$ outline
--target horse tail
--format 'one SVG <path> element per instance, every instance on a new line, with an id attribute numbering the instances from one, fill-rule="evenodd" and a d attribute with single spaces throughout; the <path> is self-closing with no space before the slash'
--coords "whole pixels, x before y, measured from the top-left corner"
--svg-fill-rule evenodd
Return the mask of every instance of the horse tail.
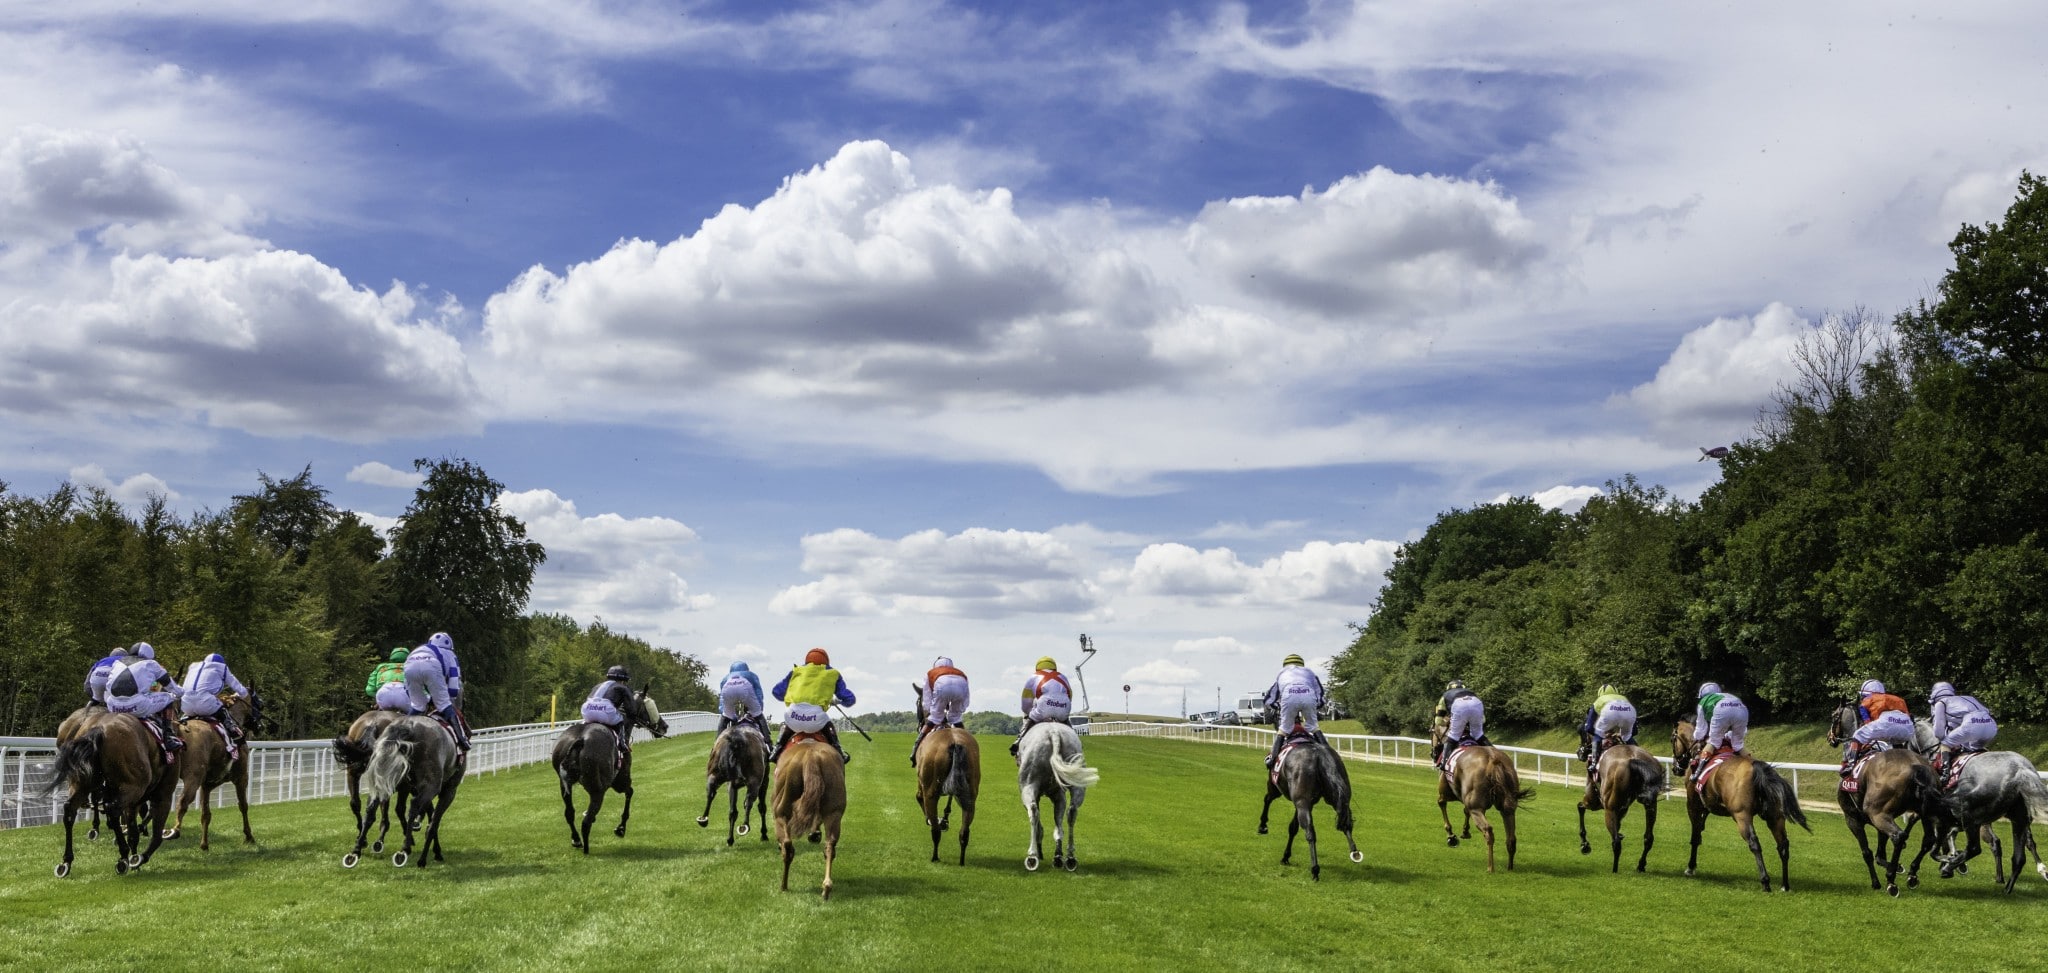
<path id="1" fill-rule="evenodd" d="M 99 785 L 98 758 L 103 746 L 104 734 L 103 728 L 95 727 L 82 735 L 66 743 L 59 749 L 52 777 L 41 793 L 49 794 L 69 782 L 74 793 L 89 792 Z"/>
<path id="2" fill-rule="evenodd" d="M 1533 798 L 1536 792 L 1534 786 L 1521 783 L 1515 769 L 1512 758 L 1504 757 L 1489 767 L 1486 775 L 1499 799 L 1498 807 L 1511 808 L 1515 803 Z"/>
<path id="3" fill-rule="evenodd" d="M 2048 824 L 2048 783 L 2043 783 L 2038 774 L 2030 771 L 2020 775 L 2020 789 L 2031 818 L 2031 822 L 2037 824 Z"/>
<path id="4" fill-rule="evenodd" d="M 1955 820 L 1958 810 L 1954 800 L 1942 789 L 1938 776 L 1930 766 L 1922 762 L 1915 762 L 1910 769 L 1910 777 L 1920 797 L 1920 805 L 1916 813 L 1933 828 L 1935 822 Z"/>
<path id="5" fill-rule="evenodd" d="M 1076 742 L 1074 755 L 1068 758 L 1061 753 L 1063 741 L 1056 738 L 1050 756 L 1050 765 L 1056 779 L 1062 787 L 1083 789 L 1095 786 L 1099 781 L 1100 774 L 1098 770 L 1084 765 L 1084 757 L 1078 745 L 1078 736 Z"/>
<path id="6" fill-rule="evenodd" d="M 1661 762 L 1644 754 L 1631 760 L 1630 765 L 1638 783 L 1637 793 L 1632 795 L 1632 799 L 1638 801 L 1656 800 L 1668 787 L 1667 775 Z"/>
<path id="7" fill-rule="evenodd" d="M 784 833 L 793 840 L 810 834 L 822 825 L 826 786 L 825 774 L 818 759 L 801 759 L 786 764 L 777 777 L 771 796 L 774 814 L 778 822 L 786 822 Z M 830 759 L 837 760 L 837 754 L 830 754 Z"/>
<path id="8" fill-rule="evenodd" d="M 388 799 L 397 789 L 409 773 L 412 754 L 417 745 L 405 727 L 393 726 L 377 741 L 364 774 L 370 800 L 377 801 Z"/>
<path id="9" fill-rule="evenodd" d="M 332 742 L 336 759 L 349 766 L 361 765 L 369 759 L 372 753 L 372 746 L 377 737 L 377 729 L 366 730 L 365 738 L 359 741 L 350 738 L 345 734 L 336 736 Z"/>
<path id="10" fill-rule="evenodd" d="M 562 735 L 554 763 L 557 775 L 565 788 L 572 786 L 580 774 L 582 753 L 586 743 L 583 733 L 572 731 Z"/>
<path id="11" fill-rule="evenodd" d="M 738 752 L 736 729 L 729 728 L 716 744 L 716 774 L 721 780 L 738 782 L 745 779 L 745 775 L 741 767 Z"/>
<path id="12" fill-rule="evenodd" d="M 958 742 L 948 746 L 948 756 L 949 768 L 947 776 L 941 787 L 941 794 L 962 798 L 968 797 L 973 789 L 969 779 L 969 765 L 966 747 Z"/>
<path id="13" fill-rule="evenodd" d="M 1341 759 L 1333 750 L 1324 749 L 1317 765 L 1317 770 L 1326 799 L 1337 811 L 1337 827 L 1342 831 L 1350 832 L 1353 828 L 1350 781 Z"/>
<path id="14" fill-rule="evenodd" d="M 1756 759 L 1752 764 L 1752 780 L 1759 811 L 1768 819 L 1783 817 L 1792 821 L 1811 833 L 1810 827 L 1793 788 L 1770 764 Z"/>

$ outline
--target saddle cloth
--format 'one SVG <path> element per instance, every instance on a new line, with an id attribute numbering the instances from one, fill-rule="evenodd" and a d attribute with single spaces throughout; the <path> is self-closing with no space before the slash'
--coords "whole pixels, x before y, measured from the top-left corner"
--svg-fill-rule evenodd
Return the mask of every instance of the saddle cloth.
<path id="1" fill-rule="evenodd" d="M 1843 778 L 1840 784 L 1840 790 L 1845 793 L 1857 793 L 1860 789 L 1860 779 L 1868 762 L 1881 752 L 1890 749 L 1889 745 L 1880 743 L 1872 745 L 1881 748 L 1864 754 L 1857 759 L 1852 766 L 1849 775 Z"/>
<path id="2" fill-rule="evenodd" d="M 1456 763 L 1461 756 L 1468 750 L 1479 745 L 1475 743 L 1463 743 L 1458 746 L 1445 757 L 1442 772 L 1445 779 L 1450 779 L 1454 773 Z"/>
<path id="3" fill-rule="evenodd" d="M 1269 782 L 1275 787 L 1279 786 L 1281 769 L 1284 765 L 1289 754 L 1294 750 L 1306 744 L 1313 742 L 1313 738 L 1298 733 L 1290 736 L 1277 755 L 1269 772 Z"/>
<path id="4" fill-rule="evenodd" d="M 1947 767 L 1942 784 L 1943 790 L 1953 790 L 1959 781 L 1965 766 L 1979 756 L 1989 751 L 1977 750 L 1957 753 Z"/>
<path id="5" fill-rule="evenodd" d="M 1694 782 L 1695 790 L 1703 796 L 1705 795 L 1705 786 L 1709 776 L 1724 763 L 1735 755 L 1733 750 L 1721 749 L 1708 756 L 1708 762 L 1703 766 Z"/>
<path id="6" fill-rule="evenodd" d="M 154 740 L 167 766 L 175 763 L 175 752 L 171 750 L 164 733 L 155 720 L 133 716 L 144 727 Z"/>

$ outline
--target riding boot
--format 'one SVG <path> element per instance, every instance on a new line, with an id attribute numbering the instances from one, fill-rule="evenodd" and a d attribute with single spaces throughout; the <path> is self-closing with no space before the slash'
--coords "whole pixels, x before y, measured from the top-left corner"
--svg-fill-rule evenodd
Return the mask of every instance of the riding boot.
<path id="1" fill-rule="evenodd" d="M 768 762 L 772 764 L 777 761 L 790 742 L 794 733 L 785 725 L 776 743 L 768 756 Z"/>
<path id="2" fill-rule="evenodd" d="M 1854 741 L 1845 746 L 1839 773 L 1842 778 L 1847 779 L 1850 775 L 1855 759 L 1860 753 L 1860 745 Z"/>
<path id="3" fill-rule="evenodd" d="M 824 731 L 825 738 L 841 755 L 843 764 L 850 763 L 850 754 L 840 742 L 840 737 L 835 724 L 827 721 Z"/>
<path id="4" fill-rule="evenodd" d="M 1311 731 L 1311 735 L 1318 743 L 1327 748 L 1331 748 L 1331 745 L 1325 735 L 1319 730 Z"/>
<path id="5" fill-rule="evenodd" d="M 466 754 L 470 749 L 470 741 L 460 718 L 459 718 L 452 704 L 440 711 L 440 717 L 453 731 L 458 749 Z"/>
<path id="6" fill-rule="evenodd" d="M 1443 742 L 1432 744 L 1430 751 L 1431 762 L 1437 769 L 1441 770 L 1443 766 L 1442 759 L 1445 746 Z"/>
<path id="7" fill-rule="evenodd" d="M 1285 739 L 1282 735 L 1276 734 L 1272 745 L 1264 760 L 1264 765 L 1270 770 L 1275 766 Z"/>
<path id="8" fill-rule="evenodd" d="M 736 721 L 721 714 L 714 734 L 721 733 Z"/>
<path id="9" fill-rule="evenodd" d="M 162 729 L 167 752 L 175 753 L 184 749 L 186 744 L 178 733 L 175 725 L 171 721 L 166 713 L 160 712 L 155 718 Z"/>

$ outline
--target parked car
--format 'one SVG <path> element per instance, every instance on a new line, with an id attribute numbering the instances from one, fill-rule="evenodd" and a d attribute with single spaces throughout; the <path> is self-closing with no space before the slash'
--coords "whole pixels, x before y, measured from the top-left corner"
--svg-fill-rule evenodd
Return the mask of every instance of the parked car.
<path id="1" fill-rule="evenodd" d="M 1244 724 L 1235 710 L 1224 710 L 1215 713 L 1209 723 L 1215 726 L 1239 726 Z"/>

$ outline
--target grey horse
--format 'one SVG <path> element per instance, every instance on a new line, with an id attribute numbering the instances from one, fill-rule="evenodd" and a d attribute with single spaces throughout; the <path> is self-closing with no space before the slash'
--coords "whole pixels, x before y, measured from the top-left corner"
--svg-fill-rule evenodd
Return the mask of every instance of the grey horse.
<path id="1" fill-rule="evenodd" d="M 1071 872 L 1077 868 L 1075 849 L 1075 819 L 1087 788 L 1099 783 L 1099 771 L 1084 766 L 1080 736 L 1067 724 L 1049 721 L 1036 724 L 1025 734 L 1019 747 L 1019 780 L 1021 796 L 1029 818 L 1031 835 L 1024 867 L 1035 872 L 1041 861 L 1043 827 L 1040 816 L 1040 799 L 1050 799 L 1053 805 L 1054 843 L 1053 865 Z"/>
<path id="2" fill-rule="evenodd" d="M 2048 824 L 2048 784 L 2043 783 L 2035 766 L 2020 754 L 2009 751 L 1990 751 L 1977 756 L 1966 766 L 1949 797 L 1956 811 L 1955 825 L 1947 832 L 1950 854 L 1936 856 L 1942 862 L 1941 875 L 1945 878 L 1967 870 L 1967 862 L 1981 852 L 1980 839 L 1989 841 L 1999 880 L 2007 893 L 2014 891 L 2029 850 L 2034 852 L 2037 871 L 2048 880 L 2048 863 L 2042 863 L 2030 829 L 2033 822 Z M 2011 872 L 2007 875 L 1994 825 L 2001 817 L 2009 821 L 2013 830 Z M 1930 756 L 1937 746 L 1929 720 L 1916 718 L 1914 750 Z M 1958 831 L 1967 835 L 1967 845 L 1960 853 L 1954 850 L 1954 836 Z"/>
<path id="3" fill-rule="evenodd" d="M 424 827 L 417 864 L 424 869 L 429 852 L 436 861 L 442 860 L 440 834 L 441 821 L 466 772 L 466 757 L 457 747 L 452 733 L 440 722 L 427 716 L 408 716 L 390 725 L 379 737 L 364 774 L 369 801 L 354 850 L 344 857 L 343 866 L 354 867 L 364 846 L 369 822 L 376 812 L 401 791 L 409 796 L 409 805 L 401 815 L 404 838 L 403 848 L 392 856 L 393 867 L 404 867 L 412 857 L 416 834 Z"/>

